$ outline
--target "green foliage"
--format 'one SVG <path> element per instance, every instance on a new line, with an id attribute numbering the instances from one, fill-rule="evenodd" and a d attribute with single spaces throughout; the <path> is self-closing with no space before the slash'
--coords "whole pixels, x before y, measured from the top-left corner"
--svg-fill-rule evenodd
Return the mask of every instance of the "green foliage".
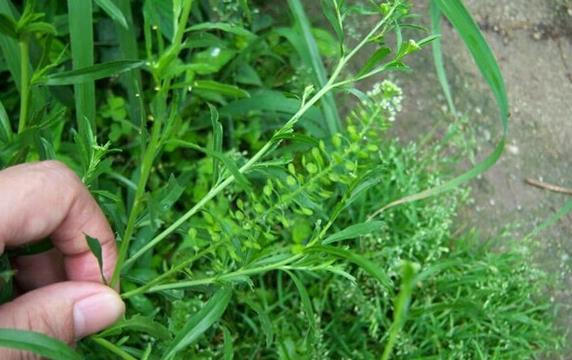
<path id="1" fill-rule="evenodd" d="M 450 182 L 456 164 L 472 154 L 471 139 L 463 134 L 469 122 L 460 116 L 445 130 L 445 136 L 431 147 L 400 144 L 386 133 L 401 111 L 402 91 L 395 83 L 384 79 L 365 94 L 356 87 L 359 81 L 407 68 L 407 58 L 438 38 L 410 22 L 414 21 L 406 1 L 369 2 L 366 7 L 339 0 L 322 0 L 324 15 L 334 32 L 312 27 L 301 1 L 293 0 L 279 6 L 283 12 L 291 11 L 292 18 L 271 15 L 254 1 L 100 0 L 95 2 L 53 1 L 25 7 L 22 17 L 8 1 L 0 1 L 0 45 L 4 59 L 1 70 L 12 78 L 15 89 L 0 95 L 0 167 L 47 158 L 60 159 L 76 171 L 98 200 L 117 235 L 120 258 L 110 285 L 120 284 L 127 307 L 126 319 L 80 343 L 77 350 L 87 359 L 156 359 L 257 358 L 261 359 L 350 358 L 527 358 L 559 348 L 548 302 L 541 297 L 549 283 L 547 276 L 530 264 L 526 255 L 512 249 L 502 254 L 478 243 L 475 235 L 453 235 L 456 209 L 469 195 L 457 186 L 483 172 L 498 159 L 498 151 L 476 168 Z M 440 10 L 458 27 L 500 102 L 501 115 L 506 115 L 506 100 L 501 76 L 493 56 L 461 2 L 434 1 L 435 31 Z M 372 30 L 352 46 L 346 41 L 347 21 L 351 18 L 371 22 Z M 340 122 L 335 100 L 348 100 L 348 92 L 359 100 Z M 101 259 L 98 240 L 85 237 L 96 258 Z M 20 46 L 18 67 L 13 66 L 14 36 Z M 353 61 L 363 62 L 354 75 L 347 68 Z M 368 45 L 373 49 L 371 58 L 358 60 Z M 446 86 L 441 57 L 437 57 L 441 81 Z"/>

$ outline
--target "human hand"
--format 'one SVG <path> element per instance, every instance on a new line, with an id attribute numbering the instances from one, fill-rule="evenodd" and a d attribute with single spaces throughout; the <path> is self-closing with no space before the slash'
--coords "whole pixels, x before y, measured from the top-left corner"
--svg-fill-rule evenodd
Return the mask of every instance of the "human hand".
<path id="1" fill-rule="evenodd" d="M 89 249 L 84 234 L 97 238 L 101 244 L 103 256 L 103 272 L 107 280 L 111 278 L 117 258 L 117 251 L 113 233 L 100 208 L 76 175 L 60 162 L 49 161 L 16 166 L 0 171 L 0 255 L 8 247 L 16 247 L 51 236 L 55 249 L 36 255 L 18 257 L 12 260 L 16 270 L 15 283 L 24 293 L 12 301 L 0 306 L 0 328 L 13 328 L 38 332 L 60 339 L 70 344 L 83 337 L 101 330 L 115 322 L 124 313 L 124 304 L 114 290 L 102 284 L 97 260 Z M 24 359 L 27 354 L 13 350 L 0 348 L 0 359 Z"/>

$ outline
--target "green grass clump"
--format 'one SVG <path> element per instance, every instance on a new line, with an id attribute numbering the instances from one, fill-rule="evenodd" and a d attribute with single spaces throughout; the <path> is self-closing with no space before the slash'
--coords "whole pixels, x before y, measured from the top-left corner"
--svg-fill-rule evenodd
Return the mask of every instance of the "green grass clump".
<path id="1" fill-rule="evenodd" d="M 339 0 L 323 1 L 323 13 L 333 31 L 313 28 L 300 0 L 277 5 L 294 18 L 271 17 L 249 1 L 94 1 L 94 7 L 57 1 L 27 5 L 22 14 L 7 0 L 0 1 L 4 15 L 0 44 L 4 58 L 2 75 L 14 81 L 0 98 L 6 111 L 0 111 L 0 166 L 56 158 L 73 167 L 99 201 L 116 232 L 121 255 L 111 285 L 120 283 L 127 306 L 126 318 L 107 330 L 83 340 L 76 349 L 87 359 L 192 359 L 459 358 L 527 358 L 550 352 L 560 346 L 551 315 L 551 305 L 543 295 L 551 281 L 514 248 L 498 253 L 471 234 L 453 234 L 457 208 L 469 195 L 457 186 L 492 167 L 502 152 L 504 137 L 494 153 L 466 174 L 453 178 L 454 168 L 471 150 L 461 131 L 467 121 L 456 117 L 437 146 L 404 145 L 390 138 L 387 131 L 399 117 L 403 91 L 387 79 L 365 93 L 357 86 L 361 81 L 393 71 L 410 70 L 405 59 L 438 38 L 415 24 L 406 1 L 372 2 L 367 6 Z M 501 76 L 491 51 L 460 1 L 434 1 L 433 19 L 445 14 L 460 31 L 497 98 L 506 134 L 508 106 Z M 346 44 L 344 22 L 352 15 L 372 23 L 371 31 L 353 46 Z M 350 113 L 341 117 L 336 104 L 354 95 L 359 101 Z M 347 64 L 358 59 L 362 66 L 354 75 L 347 72 Z M 367 45 L 375 48 L 371 58 L 359 59 Z M 93 34 L 86 30 L 80 19 L 93 19 Z M 96 239 L 89 239 L 91 249 L 98 251 Z M 440 80 L 447 86 L 441 63 Z M 12 65 L 14 52 L 21 66 Z M 0 337 L 0 344 L 9 345 L 9 339 Z"/>

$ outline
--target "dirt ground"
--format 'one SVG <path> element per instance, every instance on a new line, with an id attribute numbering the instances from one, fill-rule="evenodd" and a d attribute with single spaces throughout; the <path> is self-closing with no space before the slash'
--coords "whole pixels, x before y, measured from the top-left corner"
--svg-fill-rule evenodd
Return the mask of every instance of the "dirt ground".
<path id="1" fill-rule="evenodd" d="M 510 135 L 505 154 L 502 159 L 493 169 L 471 183 L 474 205 L 465 210 L 461 220 L 479 228 L 484 236 L 495 236 L 508 227 L 518 236 L 528 233 L 563 205 L 572 196 L 554 193 L 527 185 L 524 180 L 530 178 L 572 189 L 572 7 L 561 0 L 465 0 L 466 4 L 481 27 L 496 55 L 505 78 L 511 106 Z M 446 63 L 459 111 L 467 116 L 475 124 L 480 154 L 489 154 L 498 140 L 500 125 L 495 103 L 471 58 L 448 24 L 444 24 L 443 45 Z M 406 93 L 404 112 L 397 123 L 396 133 L 405 140 L 413 138 L 429 129 L 443 117 L 444 99 L 440 94 L 440 88 L 434 72 L 431 52 L 426 50 L 410 63 L 416 72 L 395 77 Z M 552 296 L 554 300 L 564 305 L 561 316 L 563 328 L 572 329 L 572 227 L 572 216 L 568 216 L 539 237 L 539 260 L 544 268 L 559 275 L 564 285 L 562 290 L 557 290 Z M 416 1 L 415 11 L 427 15 L 427 1 Z M 572 336 L 569 337 L 568 345 L 572 345 Z"/>

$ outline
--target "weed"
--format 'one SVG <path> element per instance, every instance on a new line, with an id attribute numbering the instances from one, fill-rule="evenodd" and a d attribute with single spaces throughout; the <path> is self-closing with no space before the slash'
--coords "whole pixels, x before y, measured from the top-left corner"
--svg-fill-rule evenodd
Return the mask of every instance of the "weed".
<path id="1" fill-rule="evenodd" d="M 38 4 L 28 1 L 21 16 L 9 0 L 0 0 L 0 47 L 4 56 L 3 74 L 14 81 L 2 97 L 0 116 L 0 164 L 5 167 L 19 162 L 58 158 L 75 169 L 100 203 L 117 234 L 120 254 L 110 286 L 120 283 L 127 306 L 126 318 L 108 329 L 81 342 L 77 350 L 87 359 L 119 358 L 123 359 L 254 358 L 523 358 L 551 351 L 559 346 L 547 302 L 540 296 L 550 281 L 517 252 L 497 253 L 477 243 L 475 235 L 451 235 L 456 208 L 469 195 L 458 186 L 486 170 L 498 160 L 504 146 L 504 136 L 494 153 L 463 176 L 452 177 L 451 166 L 459 161 L 449 150 L 465 142 L 460 136 L 461 118 L 449 127 L 449 136 L 432 149 L 400 144 L 385 135 L 401 109 L 402 89 L 386 79 L 365 94 L 354 87 L 359 81 L 393 71 L 409 70 L 405 59 L 439 38 L 414 25 L 406 1 L 394 0 L 357 6 L 341 0 L 322 1 L 322 8 L 333 32 L 313 28 L 300 0 L 286 2 L 294 21 L 290 27 L 244 0 L 217 2 L 100 0 L 95 2 L 55 1 Z M 508 106 L 501 76 L 492 53 L 461 2 L 434 0 L 434 34 L 438 34 L 441 11 L 460 31 L 498 101 L 505 136 L 507 129 Z M 14 344 L 14 333 L 6 332 L 0 343 L 52 356 L 54 348 L 69 351 L 63 344 L 32 336 Z M 352 46 L 347 45 L 345 20 L 352 15 L 372 22 L 372 30 Z M 370 45 L 376 48 L 357 73 L 346 74 L 346 65 Z M 360 101 L 347 116 L 341 116 L 335 100 L 354 95 Z M 442 85 L 447 89 L 442 59 L 435 53 Z M 99 253 L 96 239 L 87 239 L 95 255 Z M 387 44 L 390 32 L 398 39 L 392 47 Z M 9 269 L 1 274 L 10 280 Z"/>

